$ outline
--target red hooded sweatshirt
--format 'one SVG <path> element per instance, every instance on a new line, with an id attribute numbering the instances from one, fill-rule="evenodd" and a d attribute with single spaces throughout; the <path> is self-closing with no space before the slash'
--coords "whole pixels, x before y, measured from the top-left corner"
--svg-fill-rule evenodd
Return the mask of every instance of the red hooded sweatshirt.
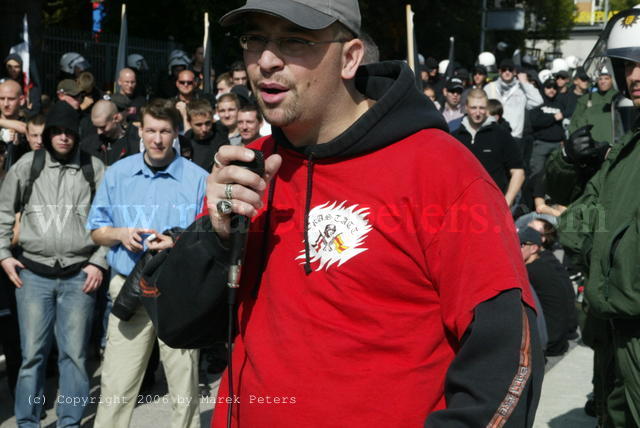
<path id="1" fill-rule="evenodd" d="M 233 427 L 421 427 L 430 413 L 445 407 L 445 375 L 474 316 L 476 306 L 506 290 L 521 289 L 524 302 L 533 305 L 513 222 L 502 194 L 474 156 L 464 146 L 445 132 L 446 124 L 427 99 L 417 91 L 410 69 L 394 61 L 360 69 L 356 82 L 358 88 L 377 103 L 349 129 L 329 143 L 295 149 L 280 130 L 251 146 L 269 155 L 277 151 L 284 160 L 265 200 L 266 208 L 253 220 L 241 286 L 238 316 L 239 333 L 234 342 L 233 361 L 234 397 L 228 397 L 228 378 L 225 372 L 217 401 L 233 401 Z M 227 403 L 217 404 L 212 427 L 226 427 Z"/>

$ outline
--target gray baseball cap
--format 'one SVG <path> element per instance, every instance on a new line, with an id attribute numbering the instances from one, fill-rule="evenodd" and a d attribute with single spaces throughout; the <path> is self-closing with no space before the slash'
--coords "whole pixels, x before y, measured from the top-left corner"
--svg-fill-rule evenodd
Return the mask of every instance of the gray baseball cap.
<path id="1" fill-rule="evenodd" d="M 238 21 L 239 17 L 243 14 L 251 12 L 270 14 L 287 20 L 305 29 L 314 30 L 324 29 L 337 21 L 341 23 L 358 36 L 360 36 L 361 17 L 358 0 L 247 0 L 245 5 L 226 14 L 219 21 L 222 26 L 228 26 Z"/>

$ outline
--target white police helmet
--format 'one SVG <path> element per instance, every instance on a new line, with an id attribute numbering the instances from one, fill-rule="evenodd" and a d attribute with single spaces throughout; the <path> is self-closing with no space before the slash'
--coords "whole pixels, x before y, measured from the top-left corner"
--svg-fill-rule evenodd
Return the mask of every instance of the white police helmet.
<path id="1" fill-rule="evenodd" d="M 628 97 L 629 96 L 626 81 L 624 67 L 626 61 L 630 61 L 640 63 L 640 4 L 633 8 L 621 12 L 611 19 L 615 23 L 610 23 L 610 31 L 607 41 L 606 56 L 610 58 L 613 67 L 613 74 L 618 90 Z"/>
<path id="2" fill-rule="evenodd" d="M 181 66 L 188 67 L 191 61 L 189 57 L 186 52 L 182 50 L 176 49 L 171 52 L 169 56 L 168 67 L 168 73 L 171 74 L 172 68 L 177 66 Z"/>
<path id="3" fill-rule="evenodd" d="M 143 56 L 139 54 L 130 54 L 127 58 L 127 66 L 138 71 L 145 71 L 149 70 L 148 64 Z"/>
<path id="4" fill-rule="evenodd" d="M 83 56 L 78 53 L 74 52 L 67 52 L 61 56 L 60 63 L 60 69 L 64 72 L 70 74 L 74 74 L 77 67 L 80 71 L 84 71 L 90 68 L 90 64 Z"/>
<path id="5" fill-rule="evenodd" d="M 477 61 L 478 65 L 482 65 L 486 67 L 487 69 L 491 68 L 495 68 L 496 63 L 496 59 L 493 53 L 485 51 L 486 52 L 479 53 Z"/>
<path id="6" fill-rule="evenodd" d="M 538 74 L 538 78 L 540 82 L 540 83 L 544 84 L 545 81 L 551 77 L 553 77 L 553 73 L 554 74 L 551 70 L 547 69 L 542 69 Z"/>
<path id="7" fill-rule="evenodd" d="M 562 58 L 557 58 L 552 61 L 551 67 L 551 71 L 553 74 L 557 73 L 561 71 L 568 71 L 569 67 L 566 61 Z"/>
<path id="8" fill-rule="evenodd" d="M 575 69 L 580 65 L 580 61 L 578 57 L 574 55 L 570 55 L 565 58 L 565 61 L 570 69 Z"/>

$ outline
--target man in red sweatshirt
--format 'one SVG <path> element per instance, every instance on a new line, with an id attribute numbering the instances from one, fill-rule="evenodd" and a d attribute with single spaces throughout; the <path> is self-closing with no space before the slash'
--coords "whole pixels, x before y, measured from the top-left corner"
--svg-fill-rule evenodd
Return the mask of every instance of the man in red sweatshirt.
<path id="1" fill-rule="evenodd" d="M 232 425 L 238 427 L 381 427 L 532 426 L 539 396 L 543 369 L 541 350 L 537 342 L 532 299 L 515 232 L 503 195 L 473 155 L 447 133 L 446 122 L 416 87 L 412 71 L 400 61 L 360 65 L 364 53 L 358 0 L 248 0 L 245 6 L 228 13 L 220 20 L 223 26 L 242 23 L 240 41 L 251 87 L 274 133 L 249 145 L 263 151 L 267 160 L 263 177 L 230 163 L 251 160 L 254 153 L 245 147 L 222 146 L 207 184 L 208 211 L 216 234 L 219 254 L 224 258 L 231 211 L 251 218 L 250 236 L 239 293 L 238 332 L 234 342 L 232 376 L 224 375 L 212 426 L 225 427 L 229 401 L 233 402 Z M 234 396 L 228 397 L 229 382 L 233 382 Z"/>

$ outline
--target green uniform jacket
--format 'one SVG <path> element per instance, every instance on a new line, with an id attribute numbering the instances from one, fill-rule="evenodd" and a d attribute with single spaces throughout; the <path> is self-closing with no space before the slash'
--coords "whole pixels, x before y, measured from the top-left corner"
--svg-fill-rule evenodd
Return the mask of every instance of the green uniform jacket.
<path id="1" fill-rule="evenodd" d="M 594 125 L 591 134 L 594 140 L 601 142 L 608 142 L 610 146 L 615 142 L 613 136 L 613 125 L 614 121 L 612 111 L 612 102 L 618 93 L 615 89 L 611 89 L 603 94 L 599 92 L 588 93 L 581 96 L 578 100 L 577 105 L 569 126 L 569 134 L 582 127 L 590 124 Z M 589 100 L 591 100 L 591 106 L 589 106 Z"/>
<path id="2" fill-rule="evenodd" d="M 559 235 L 562 245 L 580 254 L 583 262 L 589 271 L 585 294 L 592 314 L 601 318 L 633 318 L 640 317 L 640 144 L 640 128 L 636 125 L 635 129 L 623 138 L 611 151 L 600 169 L 588 183 L 582 196 L 569 206 L 567 210 L 559 219 Z"/>
<path id="3" fill-rule="evenodd" d="M 563 160 L 561 149 L 557 149 L 550 155 L 545 164 L 545 172 L 543 178 L 545 186 L 545 191 L 555 203 L 567 206 L 577 199 L 583 192 L 587 181 L 580 172 L 579 169 Z"/>

